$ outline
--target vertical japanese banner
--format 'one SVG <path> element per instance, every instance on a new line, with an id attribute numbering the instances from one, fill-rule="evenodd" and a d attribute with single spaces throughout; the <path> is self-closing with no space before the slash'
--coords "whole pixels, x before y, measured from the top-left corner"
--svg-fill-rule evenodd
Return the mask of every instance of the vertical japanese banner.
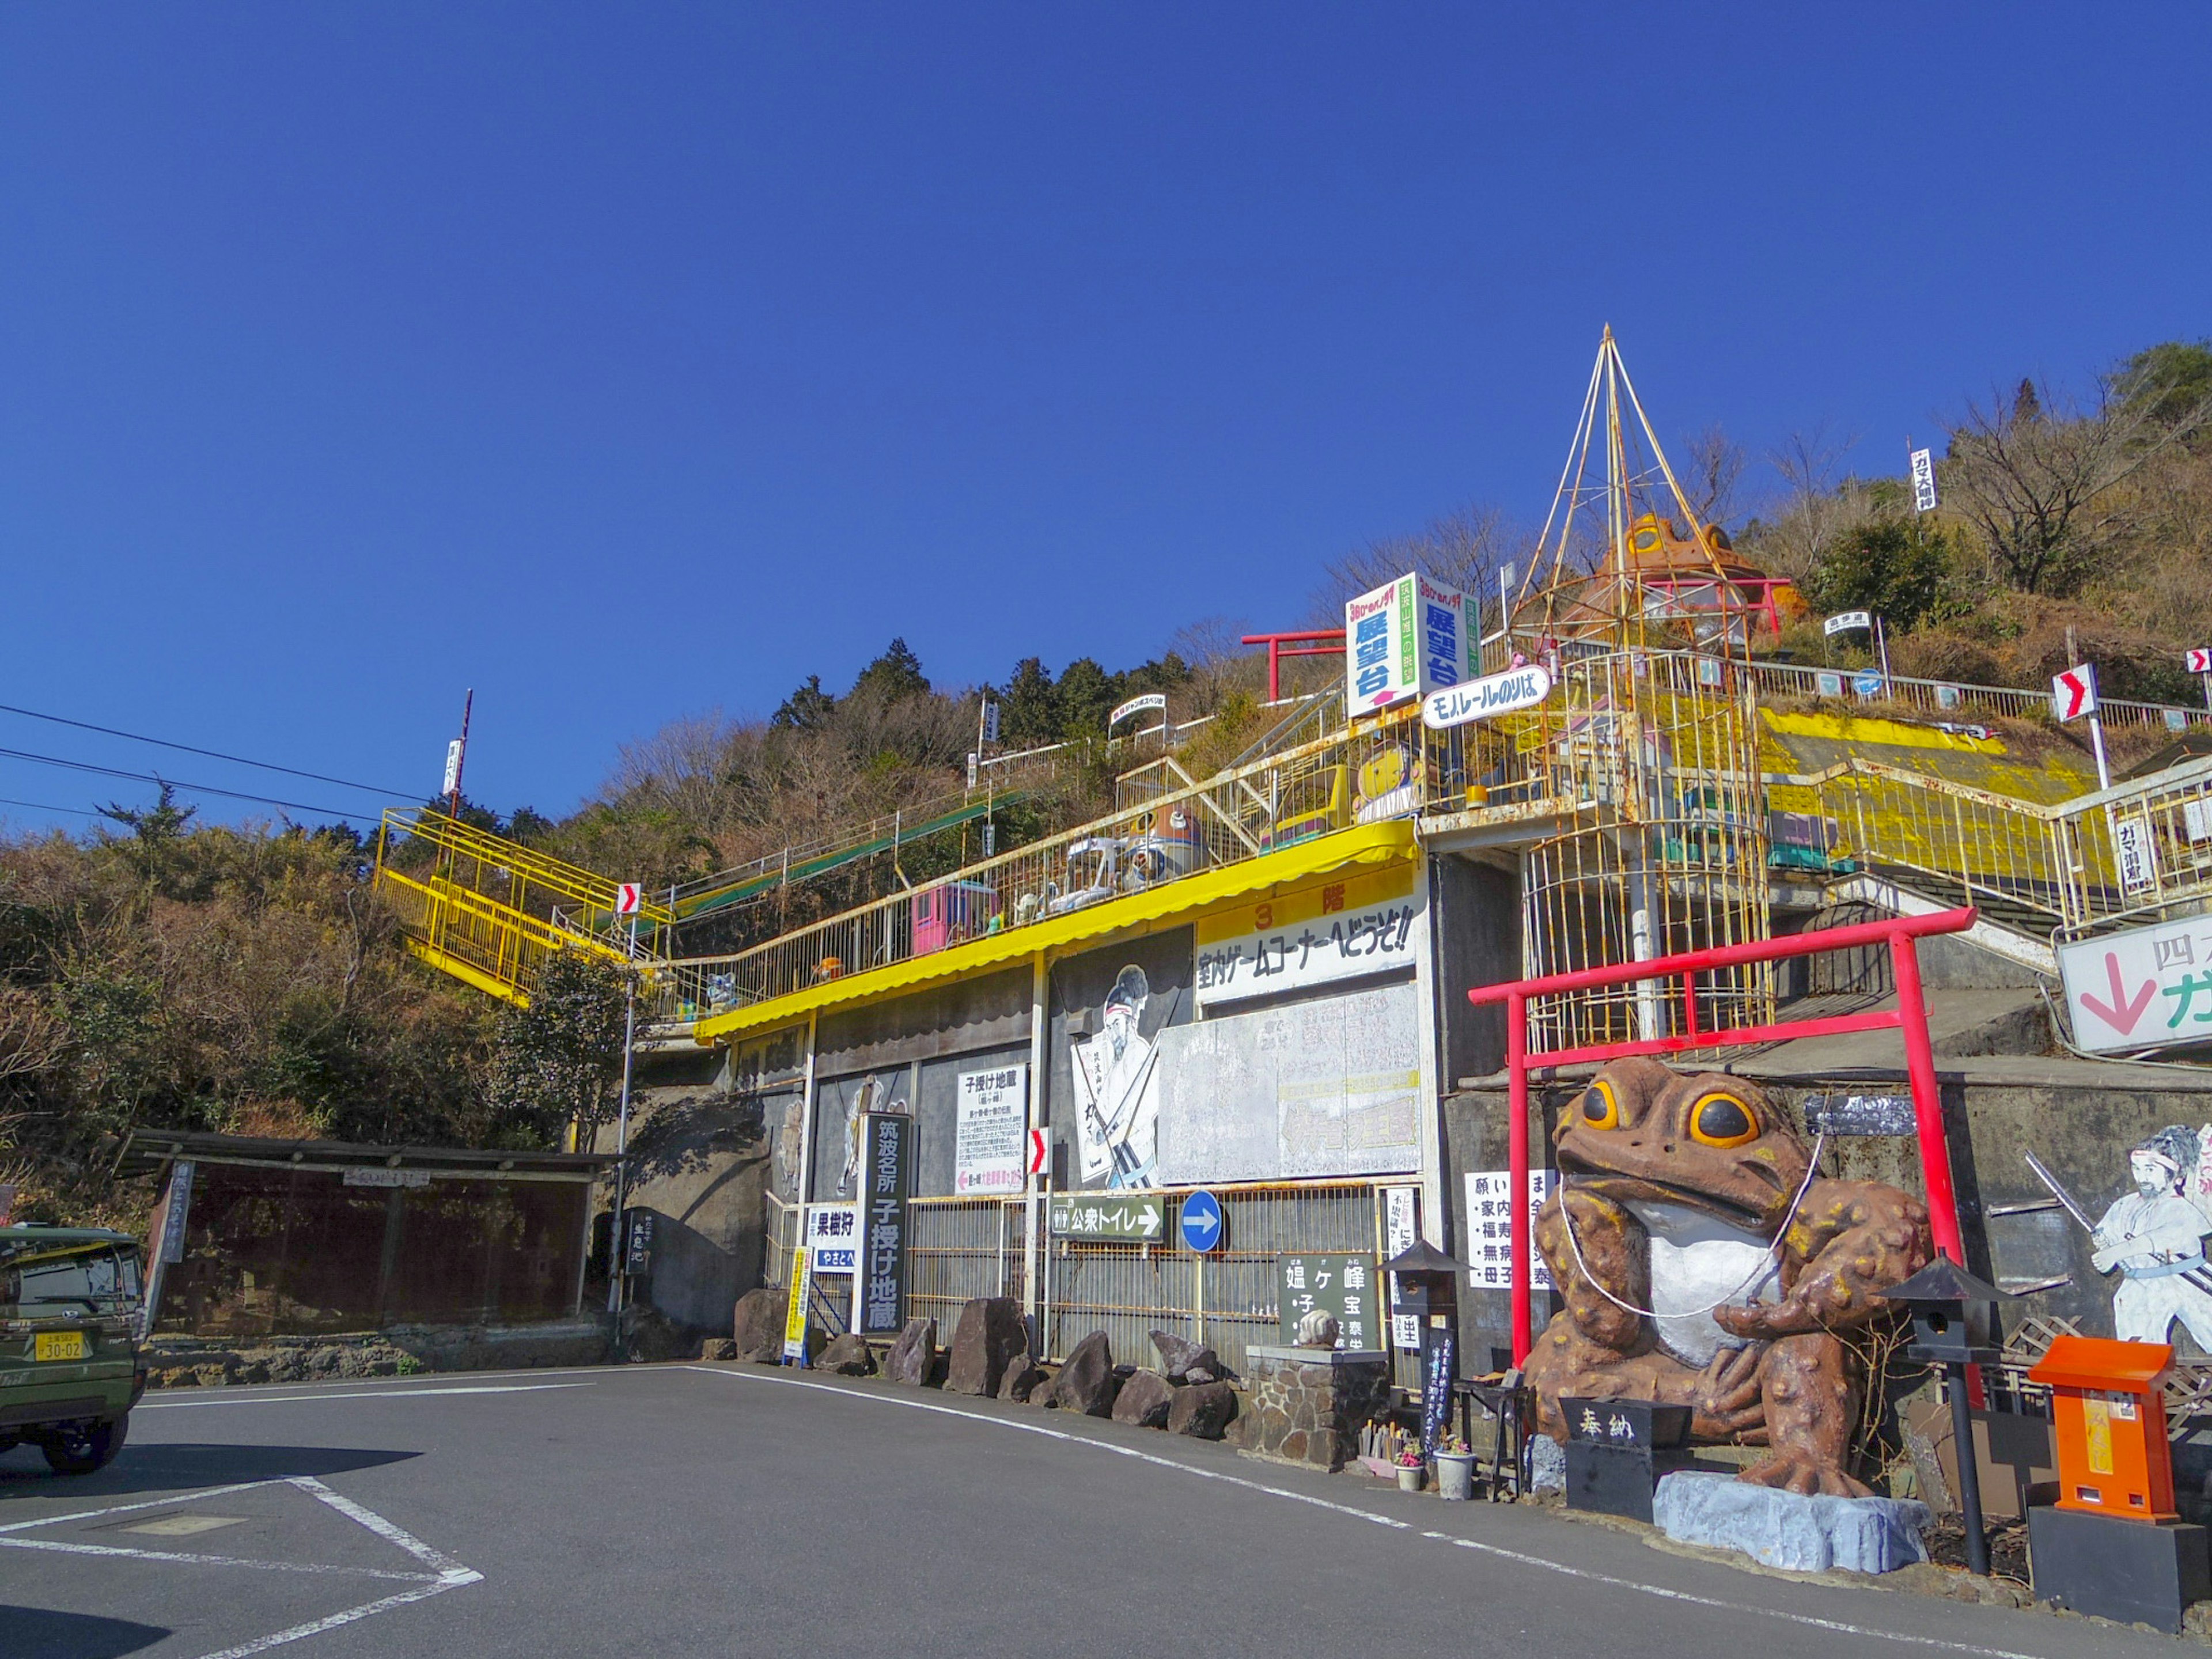
<path id="1" fill-rule="evenodd" d="M 1391 1260 L 1417 1243 L 1419 1188 L 1406 1186 L 1382 1188 L 1385 1242 L 1384 1260 Z M 1393 1311 L 1390 1316 L 1391 1346 L 1402 1352 L 1418 1352 L 1421 1345 L 1419 1316 Z M 1397 1298 L 1397 1274 L 1389 1274 L 1390 1296 L 1394 1310 Z"/>
<path id="2" fill-rule="evenodd" d="M 896 1335 L 906 1321 L 908 1201 L 915 1120 L 905 1114 L 870 1114 L 864 1120 L 860 1169 L 861 1218 L 857 1333 L 864 1336 Z"/>
<path id="3" fill-rule="evenodd" d="M 811 1258 L 809 1249 L 803 1243 L 795 1249 L 790 1279 L 790 1292 L 782 1348 L 783 1358 L 804 1367 L 806 1363 L 806 1326 L 811 1292 Z"/>

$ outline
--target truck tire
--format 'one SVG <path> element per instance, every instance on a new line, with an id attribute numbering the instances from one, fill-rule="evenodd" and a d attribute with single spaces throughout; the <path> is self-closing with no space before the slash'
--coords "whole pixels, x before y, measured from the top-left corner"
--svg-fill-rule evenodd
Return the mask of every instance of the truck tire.
<path id="1" fill-rule="evenodd" d="M 40 1448 L 52 1469 L 58 1474 L 76 1475 L 93 1474 L 106 1466 L 122 1449 L 127 1437 L 128 1415 L 88 1424 L 65 1425 L 44 1439 Z"/>

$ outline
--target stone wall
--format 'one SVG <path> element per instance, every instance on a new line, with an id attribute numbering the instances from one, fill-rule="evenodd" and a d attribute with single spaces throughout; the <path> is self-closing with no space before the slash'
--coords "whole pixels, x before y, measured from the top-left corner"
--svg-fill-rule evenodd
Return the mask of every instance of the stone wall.
<path id="1" fill-rule="evenodd" d="M 1388 1356 L 1379 1352 L 1354 1353 L 1255 1346 L 1249 1349 L 1244 1373 L 1252 1409 L 1238 1415 L 1240 1449 L 1254 1456 L 1335 1471 L 1357 1456 L 1359 1427 L 1385 1404 L 1389 1390 Z"/>
<path id="2" fill-rule="evenodd" d="M 374 1333 L 321 1336 L 272 1336 L 232 1343 L 213 1339 L 167 1338 L 144 1349 L 150 1388 L 309 1382 L 409 1375 L 419 1372 L 594 1365 L 607 1361 L 613 1332 L 612 1318 L 601 1314 L 568 1320 L 516 1326 L 401 1326 Z"/>

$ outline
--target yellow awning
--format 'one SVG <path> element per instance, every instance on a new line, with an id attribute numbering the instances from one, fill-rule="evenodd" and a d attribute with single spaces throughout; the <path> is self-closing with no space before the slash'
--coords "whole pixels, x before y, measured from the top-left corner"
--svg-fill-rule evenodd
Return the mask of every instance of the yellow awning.
<path id="1" fill-rule="evenodd" d="M 882 1000 L 923 985 L 975 975 L 1030 960 L 1041 952 L 1056 952 L 1076 942 L 1146 927 L 1352 865 L 1375 866 L 1418 857 L 1413 823 L 1409 819 L 1360 826 L 1030 925 L 993 933 L 913 959 L 820 982 L 789 994 L 698 1020 L 694 1040 L 706 1047 L 831 1007 Z"/>

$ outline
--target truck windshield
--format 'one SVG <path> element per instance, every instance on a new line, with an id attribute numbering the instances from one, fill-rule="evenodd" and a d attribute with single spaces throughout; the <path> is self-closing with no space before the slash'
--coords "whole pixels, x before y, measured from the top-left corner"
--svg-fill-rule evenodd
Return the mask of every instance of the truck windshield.
<path id="1" fill-rule="evenodd" d="M 0 1238 L 0 1304 L 27 1309 L 66 1304 L 102 1312 L 134 1304 L 139 1293 L 139 1267 L 137 1249 L 98 1241 L 60 1242 Z"/>

